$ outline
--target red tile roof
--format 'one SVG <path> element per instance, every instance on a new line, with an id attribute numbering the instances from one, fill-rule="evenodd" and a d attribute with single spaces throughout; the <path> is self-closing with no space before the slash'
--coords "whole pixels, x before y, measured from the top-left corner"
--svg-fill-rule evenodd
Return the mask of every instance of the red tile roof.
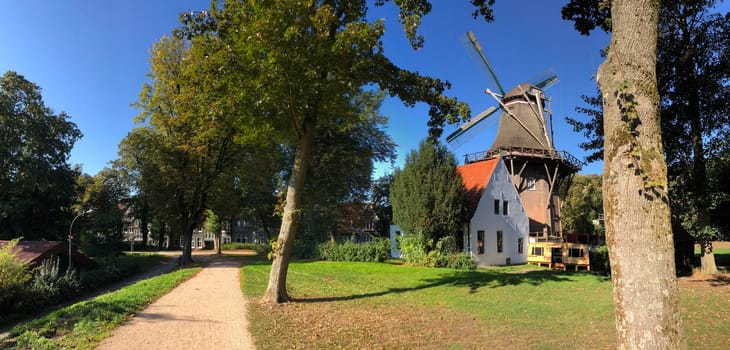
<path id="1" fill-rule="evenodd" d="M 467 164 L 457 167 L 457 172 L 461 175 L 464 186 L 468 192 L 468 198 L 469 204 L 468 211 L 470 219 L 474 215 L 483 191 L 487 186 L 497 165 L 501 158 L 497 157 L 492 159 Z"/>
<path id="2" fill-rule="evenodd" d="M 26 241 L 20 240 L 13 249 L 15 256 L 20 260 L 27 261 L 33 265 L 38 264 L 53 255 L 60 256 L 68 256 L 68 244 L 64 241 Z M 95 265 L 93 261 L 84 255 L 74 249 L 72 252 L 72 257 L 75 264 L 86 267 L 91 267 Z M 11 241 L 0 241 L 0 247 L 4 246 Z"/>

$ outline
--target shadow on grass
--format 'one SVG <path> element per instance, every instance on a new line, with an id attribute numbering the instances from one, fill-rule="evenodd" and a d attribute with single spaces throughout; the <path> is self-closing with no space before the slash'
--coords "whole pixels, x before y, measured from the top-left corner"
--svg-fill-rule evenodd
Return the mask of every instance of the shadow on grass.
<path id="1" fill-rule="evenodd" d="M 456 271 L 449 275 L 436 278 L 423 279 L 421 284 L 412 287 L 396 288 L 391 288 L 381 291 L 369 293 L 344 296 L 304 298 L 294 298 L 294 302 L 309 303 L 345 301 L 377 297 L 392 294 L 400 294 L 408 292 L 443 286 L 465 287 L 469 287 L 469 293 L 476 293 L 482 287 L 495 288 L 525 284 L 529 284 L 535 286 L 548 282 L 573 282 L 564 272 L 545 270 L 543 271 L 530 271 L 522 273 L 506 273 L 487 271 Z"/>

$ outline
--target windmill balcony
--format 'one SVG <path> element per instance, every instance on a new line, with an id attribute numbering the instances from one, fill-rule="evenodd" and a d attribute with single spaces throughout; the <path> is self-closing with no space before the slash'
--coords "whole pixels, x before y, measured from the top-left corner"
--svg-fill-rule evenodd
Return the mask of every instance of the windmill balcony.
<path id="1" fill-rule="evenodd" d="M 532 157 L 552 159 L 564 161 L 574 168 L 579 169 L 584 165 L 584 163 L 566 151 L 562 151 L 546 149 L 541 149 L 518 147 L 502 147 L 502 148 L 485 151 L 477 152 L 465 155 L 465 164 L 494 158 L 498 156 L 505 158 L 514 156 L 519 157 Z"/>

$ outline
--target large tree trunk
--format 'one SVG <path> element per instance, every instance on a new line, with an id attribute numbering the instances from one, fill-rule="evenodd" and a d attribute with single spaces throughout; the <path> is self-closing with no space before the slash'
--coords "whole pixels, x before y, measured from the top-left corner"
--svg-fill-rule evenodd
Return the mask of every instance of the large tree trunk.
<path id="1" fill-rule="evenodd" d="M 302 197 L 307 173 L 312 161 L 315 131 L 315 122 L 313 118 L 308 118 L 305 122 L 296 146 L 296 150 L 293 169 L 287 188 L 286 202 L 284 208 L 281 226 L 276 245 L 273 252 L 273 259 L 267 290 L 263 297 L 263 301 L 274 303 L 282 303 L 290 300 L 286 287 L 286 278 L 296 232 L 301 220 Z"/>
<path id="2" fill-rule="evenodd" d="M 604 189 L 604 212 L 606 216 L 606 234 L 611 264 L 618 347 L 624 349 L 652 348 L 661 349 L 687 348 L 679 308 L 679 298 L 674 261 L 674 250 L 667 190 L 667 171 L 662 149 L 658 107 L 659 101 L 656 77 L 656 52 L 659 0 L 613 0 L 611 4 L 612 36 L 607 58 L 598 71 L 598 81 L 603 97 L 605 147 L 603 183 Z"/>
<path id="3" fill-rule="evenodd" d="M 192 256 L 192 237 L 195 226 L 193 223 L 185 223 L 183 226 L 184 229 L 183 234 L 183 246 L 182 253 L 180 261 L 180 266 L 188 266 L 193 263 Z"/>

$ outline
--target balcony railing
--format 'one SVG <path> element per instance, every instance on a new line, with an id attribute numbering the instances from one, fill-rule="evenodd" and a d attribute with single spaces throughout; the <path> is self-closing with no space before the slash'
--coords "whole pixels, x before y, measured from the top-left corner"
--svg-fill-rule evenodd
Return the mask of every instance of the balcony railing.
<path id="1" fill-rule="evenodd" d="M 581 161 L 566 151 L 562 151 L 545 149 L 539 149 L 519 147 L 505 147 L 493 150 L 477 152 L 465 155 L 465 164 L 482 160 L 491 159 L 498 156 L 506 157 L 509 156 L 520 156 L 537 157 L 564 161 L 576 169 L 582 168 L 585 164 Z"/>

